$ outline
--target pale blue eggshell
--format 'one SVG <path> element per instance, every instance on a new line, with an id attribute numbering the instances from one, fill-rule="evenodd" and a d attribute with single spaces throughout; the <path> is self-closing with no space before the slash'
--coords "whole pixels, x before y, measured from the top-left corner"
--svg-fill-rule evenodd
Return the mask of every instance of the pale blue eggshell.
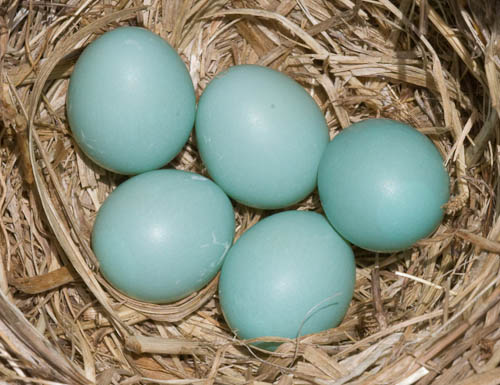
<path id="1" fill-rule="evenodd" d="M 195 114 L 195 96 L 192 82 L 185 65 L 177 53 L 165 40 L 146 29 L 135 27 L 122 27 L 105 33 L 87 46 L 78 59 L 71 77 L 67 97 L 67 114 L 73 135 L 80 148 L 96 163 L 109 170 L 123 174 L 136 174 L 162 167 L 178 154 L 186 142 L 193 127 Z"/>
<path id="2" fill-rule="evenodd" d="M 272 336 L 291 338 L 325 330 L 339 325 L 347 310 L 353 294 L 355 279 L 355 265 L 353 252 L 350 247 L 334 230 L 325 218 L 317 213 L 302 211 L 285 211 L 263 219 L 244 233 L 229 251 L 222 268 L 219 284 L 219 295 L 222 311 L 227 322 L 233 331 L 242 339 Z M 274 343 L 256 343 L 257 346 L 271 350 L 278 346 Z"/>
<path id="3" fill-rule="evenodd" d="M 235 225 L 233 209 L 229 199 L 217 185 L 208 179 L 198 174 L 176 170 L 156 170 L 132 177 L 114 190 L 105 201 L 98 212 L 92 234 L 92 246 L 100 265 L 100 269 L 105 278 L 119 290 L 136 299 L 156 303 L 166 303 L 178 300 L 205 286 L 219 271 L 225 255 L 232 243 Z"/>
<path id="4" fill-rule="evenodd" d="M 318 188 L 321 202 L 328 219 L 337 231 L 350 242 L 365 249 L 381 252 L 397 251 L 411 247 L 415 242 L 430 235 L 440 223 L 443 217 L 443 205 L 449 200 L 449 178 L 438 150 L 428 138 L 409 125 L 388 119 L 368 119 L 352 125 L 341 132 L 330 142 L 321 160 L 318 176 Z"/>
<path id="5" fill-rule="evenodd" d="M 317 171 L 321 155 L 329 140 L 328 129 L 322 112 L 311 96 L 297 82 L 280 72 L 257 65 L 237 65 L 216 76 L 208 85 L 200 98 L 196 118 L 196 138 L 201 157 L 210 175 L 230 197 L 248 206 L 266 209 L 282 208 L 297 203 L 313 191 L 316 186 Z"/>

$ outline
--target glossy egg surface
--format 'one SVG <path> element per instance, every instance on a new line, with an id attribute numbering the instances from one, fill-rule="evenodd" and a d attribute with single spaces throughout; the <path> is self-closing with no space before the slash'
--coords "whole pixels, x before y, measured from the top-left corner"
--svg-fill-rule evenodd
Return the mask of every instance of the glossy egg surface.
<path id="1" fill-rule="evenodd" d="M 336 326 L 342 321 L 352 297 L 355 283 L 355 266 L 353 253 L 350 247 L 333 229 L 324 216 L 316 213 L 304 211 L 286 211 L 265 218 L 245 232 L 229 251 L 222 268 L 219 286 L 219 294 L 221 307 L 226 320 L 233 331 L 242 339 L 272 336 L 291 338 L 328 329 Z M 257 346 L 273 350 L 277 345 L 271 342 L 258 342 Z"/>
<path id="2" fill-rule="evenodd" d="M 216 76 L 208 85 L 200 98 L 196 118 L 196 134 L 198 147 L 203 161 L 212 178 L 229 196 L 246 205 L 259 208 L 272 209 L 285 207 L 304 199 L 316 186 L 318 165 L 321 155 L 329 140 L 328 129 L 322 112 L 314 100 L 301 85 L 284 74 L 265 67 L 254 65 L 237 65 Z"/>
<path id="3" fill-rule="evenodd" d="M 443 160 L 434 144 L 425 136 L 409 125 L 387 119 L 368 119 L 352 125 L 341 132 L 332 140 L 326 149 L 320 164 L 318 176 L 318 188 L 321 202 L 328 219 L 337 231 L 350 242 L 365 249 L 381 252 L 397 251 L 410 247 L 417 241 L 431 234 L 440 223 L 443 217 L 442 206 L 449 200 L 449 177 L 443 165 Z"/>
<path id="4" fill-rule="evenodd" d="M 176 170 L 155 170 L 135 176 L 124 182 L 111 193 L 101 207 L 96 218 L 92 235 L 92 246 L 100 265 L 100 270 L 107 280 L 119 290 L 136 299 L 157 303 L 166 303 L 178 300 L 205 286 L 217 273 L 233 239 L 235 226 L 233 209 L 229 199 L 219 187 L 207 178 L 197 174 Z"/>
<path id="5" fill-rule="evenodd" d="M 135 27 L 122 27 L 105 33 L 87 46 L 78 59 L 71 77 L 67 97 L 67 114 L 73 135 L 80 148 L 95 162 L 106 169 L 123 174 L 136 174 L 162 167 L 178 154 L 186 142 L 193 127 L 195 112 L 195 96 L 192 82 L 185 65 L 177 53 L 165 40 L 146 29 Z"/>

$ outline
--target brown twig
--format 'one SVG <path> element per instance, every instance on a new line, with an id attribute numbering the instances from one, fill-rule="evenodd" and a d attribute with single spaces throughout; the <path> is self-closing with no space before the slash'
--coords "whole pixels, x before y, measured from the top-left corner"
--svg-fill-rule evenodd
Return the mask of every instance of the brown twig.
<path id="1" fill-rule="evenodd" d="M 379 324 L 381 330 L 387 329 L 387 324 L 386 315 L 383 308 L 380 285 L 380 278 L 378 262 L 378 253 L 377 255 L 377 262 L 371 272 L 371 278 L 373 299 L 375 310 L 375 316 Z"/>

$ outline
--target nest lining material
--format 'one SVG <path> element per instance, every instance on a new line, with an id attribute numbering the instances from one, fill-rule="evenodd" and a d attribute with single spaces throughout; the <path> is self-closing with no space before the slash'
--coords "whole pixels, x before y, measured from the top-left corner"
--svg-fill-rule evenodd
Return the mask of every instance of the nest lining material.
<path id="1" fill-rule="evenodd" d="M 0 0 L 0 157 L 0 235 L 0 383 L 77 384 L 401 384 L 500 384 L 500 260 L 500 223 L 497 212 L 499 84 L 498 1 L 432 0 L 282 0 L 164 0 L 134 1 L 94 0 L 40 1 Z M 123 178 L 101 170 L 82 155 L 72 140 L 64 111 L 68 77 L 82 48 L 103 32 L 121 25 L 144 26 L 171 42 L 186 62 L 198 96 L 217 73 L 235 64 L 254 63 L 276 68 L 302 83 L 324 111 L 332 136 L 352 123 L 370 117 L 385 117 L 408 122 L 430 137 L 441 152 L 451 177 L 453 197 L 447 205 L 445 221 L 433 235 L 409 250 L 385 256 L 356 249 L 357 279 L 354 299 L 341 327 L 283 343 L 275 353 L 263 353 L 234 338 L 223 319 L 215 295 L 217 279 L 196 295 L 172 305 L 153 305 L 131 300 L 114 290 L 100 277 L 90 246 L 90 231 L 99 205 Z M 191 138 L 182 153 L 168 166 L 206 174 Z M 268 213 L 236 205 L 237 237 Z M 313 194 L 293 209 L 321 210 L 317 195 Z"/>

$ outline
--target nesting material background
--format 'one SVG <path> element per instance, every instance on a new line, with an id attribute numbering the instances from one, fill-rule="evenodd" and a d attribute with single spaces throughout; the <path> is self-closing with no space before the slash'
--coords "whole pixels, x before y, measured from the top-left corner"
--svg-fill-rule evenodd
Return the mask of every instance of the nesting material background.
<path id="1" fill-rule="evenodd" d="M 498 209 L 498 118 L 500 110 L 498 16 L 500 9 L 498 0 L 211 0 L 54 0 L 48 1 L 0 0 L 0 211 L 0 384 L 81 384 L 366 384 L 500 384 L 500 225 Z M 163 37 L 177 49 L 190 71 L 198 98 L 209 81 L 219 72 L 234 64 L 255 63 L 278 69 L 300 82 L 312 95 L 325 113 L 332 137 L 349 124 L 370 117 L 387 117 L 410 123 L 429 136 L 441 151 L 452 180 L 452 198 L 446 206 L 445 220 L 433 236 L 407 251 L 384 256 L 356 249 L 357 281 L 353 302 L 340 328 L 286 342 L 273 354 L 253 350 L 233 336 L 222 318 L 216 295 L 216 279 L 203 291 L 179 303 L 161 306 L 131 301 L 116 292 L 101 278 L 88 241 L 98 207 L 123 178 L 104 171 L 87 160 L 72 140 L 65 113 L 65 97 L 70 73 L 83 47 L 103 32 L 121 25 L 142 25 Z M 182 153 L 168 166 L 205 173 L 192 137 Z M 269 213 L 236 205 L 238 235 Z M 293 208 L 321 211 L 317 193 Z"/>

